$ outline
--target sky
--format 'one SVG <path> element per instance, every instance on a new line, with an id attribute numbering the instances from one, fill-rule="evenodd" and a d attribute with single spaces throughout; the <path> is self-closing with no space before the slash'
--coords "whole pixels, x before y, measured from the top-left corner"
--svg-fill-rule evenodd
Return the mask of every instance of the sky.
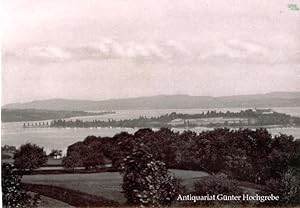
<path id="1" fill-rule="evenodd" d="M 156 95 L 161 94 L 180 94 L 217 96 L 262 93 L 277 91 L 300 91 L 300 10 L 291 9 L 292 4 L 300 9 L 300 0 L 181 0 L 162 0 L 158 1 L 144 0 L 84 0 L 3 0 L 1 16 L 2 34 L 2 104 L 56 98 L 101 100 L 105 99 Z"/>

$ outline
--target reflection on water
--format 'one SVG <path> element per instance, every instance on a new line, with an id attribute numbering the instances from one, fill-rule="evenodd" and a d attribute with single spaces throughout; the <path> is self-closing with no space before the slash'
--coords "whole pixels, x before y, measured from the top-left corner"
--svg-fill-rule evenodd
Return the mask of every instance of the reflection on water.
<path id="1" fill-rule="evenodd" d="M 10 145 L 19 146 L 24 143 L 29 142 L 45 147 L 45 150 L 49 151 L 52 149 L 60 149 L 65 150 L 67 146 L 75 142 L 83 140 L 87 135 L 104 136 L 112 136 L 123 131 L 130 133 L 134 133 L 138 129 L 126 128 L 27 128 L 23 129 L 23 122 L 13 122 L 11 123 L 2 123 L 1 130 L 2 128 L 1 137 L 2 145 L 6 144 Z M 114 119 L 118 120 L 120 119 L 137 118 L 140 116 L 152 117 L 150 116 L 158 116 L 173 112 L 193 114 L 198 113 L 205 112 L 209 110 L 239 112 L 242 108 L 224 108 L 222 109 L 174 109 L 152 110 L 128 110 L 119 111 L 115 114 L 87 117 L 79 117 L 83 120 L 93 120 L 97 119 L 100 120 Z M 300 140 L 300 128 L 270 128 L 269 131 L 273 134 L 282 133 L 295 136 L 294 137 Z M 285 113 L 296 116 L 300 116 L 300 106 L 295 108 L 274 108 L 275 111 Z M 210 129 L 203 127 L 190 128 L 190 130 L 199 132 Z M 172 129 L 178 131 L 182 131 L 186 129 Z"/>

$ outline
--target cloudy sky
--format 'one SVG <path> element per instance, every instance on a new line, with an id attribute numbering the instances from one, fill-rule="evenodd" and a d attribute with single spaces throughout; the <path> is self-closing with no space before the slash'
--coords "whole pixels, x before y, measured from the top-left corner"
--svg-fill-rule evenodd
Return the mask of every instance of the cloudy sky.
<path id="1" fill-rule="evenodd" d="M 71 0 L 4 0 L 2 11 L 3 40 L 2 45 L 2 103 L 21 102 L 30 101 L 38 99 L 63 98 L 100 100 L 114 98 L 169 94 L 212 95 L 212 96 L 263 93 L 274 91 L 300 91 L 300 11 L 290 9 L 290 4 L 296 5 L 300 10 L 300 0 L 217 0 L 161 0 L 157 1 L 147 0 Z"/>

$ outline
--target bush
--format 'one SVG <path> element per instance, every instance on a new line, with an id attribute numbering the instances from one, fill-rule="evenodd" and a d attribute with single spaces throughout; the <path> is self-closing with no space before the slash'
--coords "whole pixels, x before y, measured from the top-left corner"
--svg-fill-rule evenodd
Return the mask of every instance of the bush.
<path id="1" fill-rule="evenodd" d="M 238 196 L 243 194 L 243 191 L 238 185 L 235 181 L 228 179 L 225 175 L 221 175 L 209 176 L 208 178 L 195 182 L 194 185 L 195 192 L 192 194 L 200 196 L 209 195 L 216 195 L 220 194 L 227 195 L 234 195 Z M 206 201 L 209 203 L 214 203 L 217 201 Z"/>
<path id="2" fill-rule="evenodd" d="M 280 179 L 271 179 L 266 182 L 267 186 L 270 190 L 262 192 L 262 194 L 271 194 L 278 195 L 279 197 L 279 201 L 269 202 L 264 203 L 273 205 L 277 204 L 278 205 L 299 205 L 300 203 L 300 177 L 299 173 L 295 170 L 290 169 L 284 173 Z"/>
<path id="3" fill-rule="evenodd" d="M 172 176 L 171 176 L 163 162 L 154 159 L 152 155 L 148 151 L 148 147 L 142 144 L 138 144 L 130 153 L 124 160 L 121 166 L 121 173 L 123 176 L 123 182 L 122 186 L 125 196 L 127 200 L 128 204 L 132 205 L 153 206 L 166 205 L 170 205 L 176 197 L 178 193 L 178 189 L 179 185 L 178 181 Z"/>
<path id="4" fill-rule="evenodd" d="M 33 207 L 38 205 L 38 199 L 37 195 L 31 196 L 21 189 L 21 180 L 22 176 L 17 173 L 17 172 L 12 165 L 5 163 L 3 164 L 2 165 L 2 194 L 3 206 L 8 208 L 25 207 Z"/>

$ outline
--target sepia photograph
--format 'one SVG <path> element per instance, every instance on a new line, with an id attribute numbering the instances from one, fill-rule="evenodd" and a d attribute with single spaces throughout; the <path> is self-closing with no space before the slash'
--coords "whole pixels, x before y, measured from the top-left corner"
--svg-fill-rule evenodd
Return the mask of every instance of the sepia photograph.
<path id="1" fill-rule="evenodd" d="M 7 208 L 135 207 L 210 207 L 214 208 L 263 207 L 300 207 L 300 0 L 84 0 L 2 0 L 0 13 L 1 39 L 1 206 Z"/>

